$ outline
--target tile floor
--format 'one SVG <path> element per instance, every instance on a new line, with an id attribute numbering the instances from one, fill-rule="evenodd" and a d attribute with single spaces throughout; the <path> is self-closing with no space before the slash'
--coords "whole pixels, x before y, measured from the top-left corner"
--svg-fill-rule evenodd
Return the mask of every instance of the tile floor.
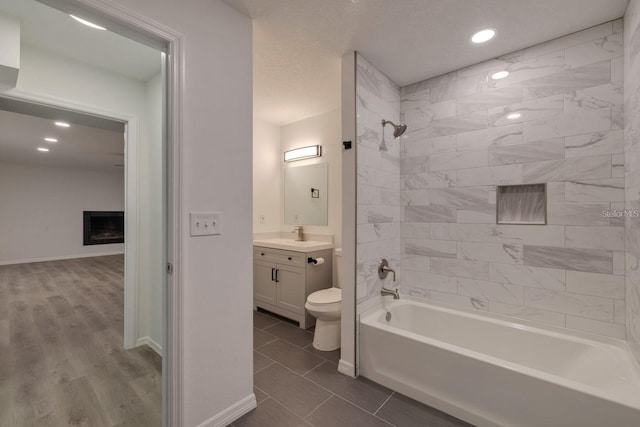
<path id="1" fill-rule="evenodd" d="M 285 320 L 262 313 L 254 312 L 254 382 L 258 408 L 231 424 L 235 427 L 252 426 L 266 427 L 307 426 L 325 427 L 392 426 L 402 427 L 409 426 L 459 427 L 471 425 L 392 391 L 364 378 L 353 379 L 338 373 L 339 350 L 332 352 L 319 352 L 312 347 L 313 332 L 303 330 Z"/>

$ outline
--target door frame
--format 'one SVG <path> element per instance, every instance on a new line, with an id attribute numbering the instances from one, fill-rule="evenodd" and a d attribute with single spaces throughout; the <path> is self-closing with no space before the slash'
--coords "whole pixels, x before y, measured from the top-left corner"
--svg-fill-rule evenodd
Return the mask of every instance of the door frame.
<path id="1" fill-rule="evenodd" d="M 183 335 L 182 286 L 184 282 L 182 240 L 181 230 L 183 198 L 182 191 L 183 104 L 184 82 L 184 36 L 178 32 L 109 0 L 35 0 L 67 13 L 74 13 L 106 27 L 123 36 L 165 52 L 166 56 L 166 69 L 164 105 L 163 136 L 165 183 L 165 264 L 167 268 L 166 278 L 163 288 L 163 376 L 163 426 L 181 426 L 183 418 Z"/>
<path id="2" fill-rule="evenodd" d="M 135 347 L 137 336 L 138 268 L 138 242 L 139 238 L 138 227 L 139 222 L 138 187 L 139 174 L 138 165 L 138 118 L 124 113 L 109 111 L 93 106 L 69 101 L 64 99 L 18 89 L 12 89 L 0 95 L 2 98 L 11 99 L 100 117 L 125 124 L 124 138 L 125 142 L 125 180 L 125 229 L 127 237 L 124 244 L 125 250 L 124 295 L 124 348 L 129 349 Z"/>

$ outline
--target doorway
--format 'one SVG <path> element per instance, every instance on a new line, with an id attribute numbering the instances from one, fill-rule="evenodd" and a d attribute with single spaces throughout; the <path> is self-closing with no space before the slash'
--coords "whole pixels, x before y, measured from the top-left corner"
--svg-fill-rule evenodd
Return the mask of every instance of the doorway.
<path id="1" fill-rule="evenodd" d="M 126 227 L 128 236 L 138 237 L 137 241 L 153 236 L 160 254 L 160 260 L 141 257 L 139 251 L 126 251 L 128 256 L 135 256 L 134 262 L 125 262 L 126 283 L 133 277 L 133 282 L 152 281 L 159 285 L 160 291 L 153 296 L 160 309 L 160 319 L 150 319 L 147 326 L 155 327 L 155 338 L 150 334 L 143 335 L 140 331 L 145 325 L 137 315 L 127 316 L 132 319 L 125 331 L 124 346 L 129 347 L 146 344 L 164 356 L 162 362 L 165 374 L 161 381 L 165 390 L 162 397 L 169 403 L 175 402 L 172 391 L 180 385 L 176 378 L 171 379 L 173 361 L 172 346 L 168 341 L 180 339 L 171 334 L 168 324 L 175 325 L 181 318 L 175 308 L 179 306 L 179 296 L 174 298 L 173 276 L 166 266 L 179 271 L 178 262 L 167 263 L 175 257 L 178 261 L 179 247 L 168 244 L 175 242 L 173 222 L 176 206 L 173 189 L 178 187 L 178 179 L 173 166 L 173 151 L 178 143 L 174 129 L 179 128 L 180 120 L 174 118 L 172 112 L 179 103 L 179 94 L 173 81 L 178 81 L 179 75 L 172 61 L 180 56 L 178 37 L 145 23 L 132 23 L 136 20 L 126 16 L 127 24 L 114 25 L 118 30 L 128 26 L 128 37 L 140 32 L 141 38 L 147 40 L 155 39 L 154 48 L 158 49 L 158 64 L 162 64 L 163 72 L 155 82 L 159 92 L 157 107 L 158 126 L 156 134 L 159 148 L 156 153 L 154 168 L 163 177 L 154 181 L 160 186 L 156 200 L 159 208 L 153 210 L 155 221 L 161 226 L 160 233 L 141 229 L 137 220 L 132 220 Z M 41 87 L 31 87 L 27 84 L 9 91 L 6 96 L 12 99 L 50 105 L 73 111 L 83 111 L 99 117 L 106 117 L 126 123 L 127 163 L 126 167 L 127 181 L 134 182 L 127 194 L 127 205 L 124 212 L 131 212 L 136 210 L 131 201 L 137 202 L 143 199 L 139 190 L 142 184 L 139 171 L 130 170 L 128 165 L 136 165 L 140 158 L 140 137 L 146 135 L 142 118 L 126 109 L 118 111 L 111 106 L 94 101 L 101 95 L 109 96 L 108 89 L 98 86 L 96 90 L 77 97 L 68 96 L 61 92 L 51 91 L 40 91 Z M 128 308 L 137 307 L 141 294 L 146 291 L 139 287 L 131 291 L 128 286 L 125 299 Z M 113 10 L 111 15 L 102 9 L 100 13 L 101 17 L 109 16 L 115 22 L 126 17 L 119 16 L 119 11 Z M 171 409 L 170 404 L 164 404 L 165 422 L 171 417 L 178 416 L 177 411 Z M 154 276 L 140 277 L 145 274 L 138 268 L 145 263 L 153 268 Z M 72 7 L 71 2 L 55 2 L 58 8 Z M 48 73 L 54 76 L 63 75 L 49 68 Z M 125 244 L 136 242 L 136 238 L 128 238 Z M 41 57 L 47 57 L 47 52 L 35 52 Z M 85 9 L 85 16 L 91 17 L 92 11 Z M 137 29 L 144 26 L 144 31 Z M 24 61 L 25 68 L 29 61 Z"/>

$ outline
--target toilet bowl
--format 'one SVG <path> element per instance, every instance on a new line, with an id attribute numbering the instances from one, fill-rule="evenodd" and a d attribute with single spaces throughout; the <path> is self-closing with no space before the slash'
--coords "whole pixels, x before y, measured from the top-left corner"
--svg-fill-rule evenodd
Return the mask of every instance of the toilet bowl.
<path id="1" fill-rule="evenodd" d="M 336 249 L 336 263 L 338 282 L 338 287 L 334 287 L 320 290 L 309 295 L 306 302 L 305 307 L 308 312 L 317 319 L 314 332 L 313 347 L 322 351 L 332 351 L 340 348 L 341 324 L 341 304 L 342 294 L 340 286 L 341 285 L 342 255 L 340 249 Z"/>

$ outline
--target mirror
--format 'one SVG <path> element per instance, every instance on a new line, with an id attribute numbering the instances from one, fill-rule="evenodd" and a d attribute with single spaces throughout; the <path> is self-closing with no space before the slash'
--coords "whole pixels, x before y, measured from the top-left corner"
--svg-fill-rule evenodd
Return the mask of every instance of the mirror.
<path id="1" fill-rule="evenodd" d="M 327 204 L 328 196 L 327 163 L 319 163 L 317 164 L 285 168 L 284 191 L 285 217 L 285 224 L 292 225 L 328 225 L 328 211 Z"/>

